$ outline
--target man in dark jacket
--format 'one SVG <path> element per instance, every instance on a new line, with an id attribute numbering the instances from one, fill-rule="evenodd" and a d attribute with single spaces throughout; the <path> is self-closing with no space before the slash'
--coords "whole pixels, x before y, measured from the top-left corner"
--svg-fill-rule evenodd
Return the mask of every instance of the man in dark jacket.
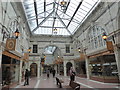
<path id="1" fill-rule="evenodd" d="M 53 73 L 53 77 L 55 77 L 55 74 L 56 72 L 54 68 L 52 72 Z"/>
<path id="2" fill-rule="evenodd" d="M 24 86 L 27 85 L 29 85 L 29 81 L 30 71 L 29 73 L 28 69 L 26 69 L 25 76 L 25 81 Z"/>

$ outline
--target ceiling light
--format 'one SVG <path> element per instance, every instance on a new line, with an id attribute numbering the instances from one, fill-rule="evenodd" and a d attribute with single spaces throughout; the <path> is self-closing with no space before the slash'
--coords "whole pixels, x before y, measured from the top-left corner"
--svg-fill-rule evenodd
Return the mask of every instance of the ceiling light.
<path id="1" fill-rule="evenodd" d="M 63 0 L 63 1 L 60 2 L 60 4 L 65 6 L 67 3 L 67 2 Z"/>

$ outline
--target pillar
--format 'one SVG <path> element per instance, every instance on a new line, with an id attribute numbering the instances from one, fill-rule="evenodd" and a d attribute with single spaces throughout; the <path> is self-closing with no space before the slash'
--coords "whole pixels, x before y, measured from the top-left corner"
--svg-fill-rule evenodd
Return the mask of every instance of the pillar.
<path id="1" fill-rule="evenodd" d="M 1 72 L 0 77 L 0 90 L 2 90 L 2 84 L 1 86 L 2 82 L 2 70 L 1 66 L 2 60 L 2 47 L 0 45 L 0 74 Z"/>
<path id="2" fill-rule="evenodd" d="M 40 76 L 42 76 L 43 70 L 42 64 L 40 64 Z"/>
<path id="3" fill-rule="evenodd" d="M 67 76 L 66 67 L 66 62 L 65 59 L 63 63 L 65 64 L 63 64 L 64 68 L 64 76 Z"/>
<path id="4" fill-rule="evenodd" d="M 120 79 L 120 48 L 116 47 L 115 46 L 114 50 L 116 61 L 118 71 L 119 81 Z"/>
<path id="5" fill-rule="evenodd" d="M 19 78 L 19 84 L 21 84 L 22 78 L 22 65 L 23 61 L 21 59 L 20 63 L 20 67 Z"/>
<path id="6" fill-rule="evenodd" d="M 0 68 L 1 68 L 2 56 L 2 47 L 0 45 Z"/>
<path id="7" fill-rule="evenodd" d="M 72 66 L 75 71 L 75 63 L 73 59 L 72 62 L 71 62 L 73 66 Z"/>
<path id="8" fill-rule="evenodd" d="M 87 56 L 85 56 L 86 65 L 86 69 L 87 79 L 90 79 L 90 73 L 89 64 L 89 60 Z"/>
<path id="9" fill-rule="evenodd" d="M 37 78 L 40 78 L 40 62 L 38 62 L 38 66 L 37 73 Z"/>

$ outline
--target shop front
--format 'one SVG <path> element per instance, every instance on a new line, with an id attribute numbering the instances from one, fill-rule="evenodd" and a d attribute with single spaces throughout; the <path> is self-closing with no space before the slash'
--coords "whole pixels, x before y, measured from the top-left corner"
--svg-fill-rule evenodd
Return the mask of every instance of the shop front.
<path id="1" fill-rule="evenodd" d="M 19 71 L 20 67 L 19 69 L 20 65 L 20 57 L 17 56 L 12 54 L 13 53 L 10 53 L 6 51 L 4 51 L 2 55 L 2 84 L 3 88 L 9 86 L 9 85 L 13 85 L 14 83 L 18 83 L 19 81 L 19 77 L 20 73 L 19 75 L 20 71 L 19 73 L 20 69 Z"/>
<path id="2" fill-rule="evenodd" d="M 102 55 L 95 57 L 93 57 L 89 58 L 90 62 L 89 64 L 90 72 L 90 79 L 103 82 L 106 83 L 118 83 L 119 80 L 118 75 L 117 64 L 116 63 L 115 56 L 112 52 L 111 54 Z"/>
<path id="3" fill-rule="evenodd" d="M 76 75 L 80 77 L 86 78 L 87 77 L 86 74 L 86 66 L 85 61 L 75 61 L 75 67 Z"/>

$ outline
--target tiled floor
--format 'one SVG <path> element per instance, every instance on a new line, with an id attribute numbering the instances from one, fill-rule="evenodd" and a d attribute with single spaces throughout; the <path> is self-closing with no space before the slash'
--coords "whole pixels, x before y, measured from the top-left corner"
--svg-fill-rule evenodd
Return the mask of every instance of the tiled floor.
<path id="1" fill-rule="evenodd" d="M 56 86 L 56 79 L 52 77 L 52 76 L 51 74 L 49 78 L 46 77 L 46 74 L 42 75 L 39 79 L 37 78 L 31 78 L 30 81 L 30 85 L 23 86 L 24 83 L 22 83 L 22 84 L 15 87 L 16 88 L 58 88 L 58 86 Z M 104 83 L 91 80 L 89 80 L 85 78 L 76 77 L 76 80 L 75 81 L 79 83 L 84 90 L 84 88 L 88 89 L 86 88 L 90 89 L 91 87 L 91 89 L 100 88 L 112 88 L 112 90 L 116 88 L 118 90 L 117 87 L 118 89 L 118 84 L 108 83 Z M 70 82 L 69 77 L 66 77 L 57 75 L 57 77 L 61 78 L 64 82 L 62 85 L 64 87 L 69 85 L 69 80 Z"/>

